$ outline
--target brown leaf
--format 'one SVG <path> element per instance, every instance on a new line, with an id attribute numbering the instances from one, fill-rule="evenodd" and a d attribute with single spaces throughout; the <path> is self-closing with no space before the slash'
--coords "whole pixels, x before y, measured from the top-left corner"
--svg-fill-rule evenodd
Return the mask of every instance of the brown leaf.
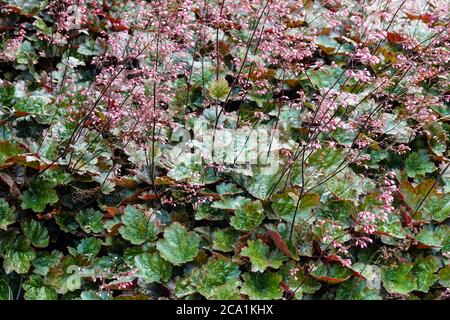
<path id="1" fill-rule="evenodd" d="M 404 42 L 404 41 L 408 39 L 403 35 L 399 33 L 393 32 L 387 32 L 387 40 L 391 43 L 396 44 L 400 44 Z"/>
<path id="2" fill-rule="evenodd" d="M 28 154 L 22 154 L 9 157 L 8 157 L 0 167 L 2 169 L 10 166 L 15 164 L 16 165 L 26 167 L 30 167 L 34 169 L 41 170 L 45 168 L 49 165 L 50 165 L 41 160 L 38 154 L 26 153 Z M 50 168 L 55 168 L 59 166 L 59 165 L 55 163 L 56 164 L 51 164 Z"/>
<path id="3" fill-rule="evenodd" d="M 411 20 L 420 20 L 426 24 L 438 22 L 439 18 L 437 15 L 433 15 L 429 13 L 425 13 L 421 15 L 415 15 L 408 13 L 406 13 L 406 16 Z"/>
<path id="4" fill-rule="evenodd" d="M 268 230 L 268 233 L 272 239 L 276 247 L 281 251 L 287 256 L 290 258 L 294 259 L 294 258 L 287 245 L 281 236 L 277 231 L 272 230 Z"/>
<path id="5" fill-rule="evenodd" d="M 19 198 L 21 195 L 21 193 L 14 180 L 11 176 L 5 173 L 1 172 L 0 173 L 0 182 L 1 182 L 9 188 L 9 191 L 12 197 L 15 199 Z"/>
<path id="6" fill-rule="evenodd" d="M 123 188 L 128 189 L 132 189 L 136 187 L 137 186 L 137 182 L 135 180 L 127 178 L 117 178 L 113 180 L 116 184 L 117 185 Z"/>
<path id="7" fill-rule="evenodd" d="M 121 213 L 119 209 L 115 207 L 103 207 L 103 210 L 107 212 L 106 213 L 104 216 L 107 218 L 111 218 L 115 216 L 120 214 Z"/>
<path id="8" fill-rule="evenodd" d="M 256 238 L 261 240 L 262 241 L 267 244 L 270 242 L 270 235 L 268 233 L 264 233 L 262 234 L 258 234 L 257 233 Z"/>
<path id="9" fill-rule="evenodd" d="M 349 276 L 348 276 L 344 278 L 335 278 L 327 276 L 317 276 L 313 274 L 311 275 L 317 280 L 326 282 L 330 284 L 336 284 L 341 283 L 346 281 L 351 277 Z"/>
<path id="10" fill-rule="evenodd" d="M 295 292 L 292 290 L 291 289 L 286 283 L 282 282 L 280 282 L 280 285 L 283 290 L 287 293 L 289 297 L 295 298 Z"/>
<path id="11" fill-rule="evenodd" d="M 409 214 L 404 210 L 401 210 L 402 215 L 404 220 L 405 220 L 406 225 L 408 226 L 412 225 L 413 220 Z"/>
<path id="12" fill-rule="evenodd" d="M 140 190 L 139 190 L 130 196 L 123 199 L 119 206 L 125 205 L 128 204 L 133 204 L 141 202 L 139 196 L 147 189 L 142 189 Z"/>
<path id="13" fill-rule="evenodd" d="M 53 219 L 55 215 L 59 214 L 60 210 L 60 208 L 56 208 L 51 211 L 46 213 L 37 214 L 36 217 L 40 220 L 48 220 Z"/>
<path id="14" fill-rule="evenodd" d="M 163 176 L 161 177 L 156 177 L 155 180 L 155 185 L 172 185 L 176 183 L 177 182 L 173 179 L 167 176 Z"/>
<path id="15" fill-rule="evenodd" d="M 29 116 L 30 114 L 29 112 L 21 111 L 15 111 L 14 114 L 14 116 L 18 117 L 22 117 Z"/>

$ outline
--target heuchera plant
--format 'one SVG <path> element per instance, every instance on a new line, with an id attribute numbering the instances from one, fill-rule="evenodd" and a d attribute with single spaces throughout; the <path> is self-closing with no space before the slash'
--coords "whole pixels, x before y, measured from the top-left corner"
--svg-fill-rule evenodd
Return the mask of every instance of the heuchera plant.
<path id="1" fill-rule="evenodd" d="M 450 167 L 448 144 L 450 107 L 449 65 L 450 61 L 448 1 L 262 0 L 43 0 L 1 0 L 0 17 L 0 299 L 448 299 L 450 295 Z"/>

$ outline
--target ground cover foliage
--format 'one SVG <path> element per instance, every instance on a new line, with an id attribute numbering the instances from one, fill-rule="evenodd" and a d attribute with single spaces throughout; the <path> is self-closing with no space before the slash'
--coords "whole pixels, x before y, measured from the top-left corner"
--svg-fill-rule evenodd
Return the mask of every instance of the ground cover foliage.
<path id="1" fill-rule="evenodd" d="M 449 114 L 449 18 L 447 1 L 191 0 L 115 1 L 111 0 L 1 0 L 0 6 L 0 299 L 448 299 L 450 278 L 450 175 L 448 154 Z M 269 149 L 258 154 L 254 162 L 238 165 L 236 160 L 249 143 L 251 132 L 270 132 Z M 204 139 L 228 130 L 232 144 L 210 156 Z M 222 161 L 232 153 L 231 161 Z"/>

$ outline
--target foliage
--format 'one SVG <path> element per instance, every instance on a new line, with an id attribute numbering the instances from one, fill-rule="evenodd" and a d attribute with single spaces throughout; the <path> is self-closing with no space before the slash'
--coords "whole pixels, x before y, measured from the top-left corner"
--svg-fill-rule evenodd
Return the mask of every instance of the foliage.
<path id="1" fill-rule="evenodd" d="M 0 3 L 0 299 L 100 299 L 327 299 L 352 300 L 403 299 L 448 299 L 450 295 L 450 167 L 448 144 L 450 131 L 448 2 L 444 1 L 387 1 L 382 8 L 364 1 L 229 0 L 158 1 L 5 1 Z"/>

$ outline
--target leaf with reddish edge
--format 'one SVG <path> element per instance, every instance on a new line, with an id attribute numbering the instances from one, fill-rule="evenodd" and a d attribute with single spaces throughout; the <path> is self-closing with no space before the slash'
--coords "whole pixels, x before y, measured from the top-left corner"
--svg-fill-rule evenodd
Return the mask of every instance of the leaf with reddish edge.
<path id="1" fill-rule="evenodd" d="M 27 13 L 23 11 L 20 7 L 10 5 L 6 5 L 5 8 L 6 9 L 13 13 L 19 14 L 28 18 L 30 18 L 34 16 L 34 14 L 32 13 Z"/>
<path id="2" fill-rule="evenodd" d="M 352 276 L 354 272 L 350 269 L 344 267 L 337 263 L 323 264 L 325 263 L 320 262 L 315 270 L 311 271 L 311 276 L 317 280 L 325 282 L 331 284 L 335 284 L 343 282 L 348 280 Z"/>
<path id="3" fill-rule="evenodd" d="M 351 277 L 341 278 L 337 278 L 326 276 L 315 276 L 313 275 L 314 278 L 320 281 L 322 281 L 331 284 L 336 284 L 341 283 L 349 279 Z"/>
<path id="4" fill-rule="evenodd" d="M 434 220 L 438 222 L 442 222 L 450 216 L 450 194 L 438 192 L 433 185 L 435 184 L 435 180 L 431 179 L 427 179 L 414 187 L 410 182 L 404 181 L 400 184 L 399 189 L 402 199 L 412 211 L 411 217 L 415 220 L 417 220 L 412 223 L 416 224 L 419 222 L 429 222 L 430 220 Z"/>
<path id="5" fill-rule="evenodd" d="M 413 222 L 413 220 L 409 214 L 404 210 L 402 208 L 401 213 L 403 218 L 407 226 L 411 226 Z"/>
<path id="6" fill-rule="evenodd" d="M 295 259 L 295 258 L 289 249 L 286 243 L 278 232 L 274 230 L 270 230 L 269 228 L 268 233 L 272 239 L 272 240 L 277 248 L 287 256 L 292 259 L 299 260 L 297 259 L 299 258 Z"/>
<path id="7" fill-rule="evenodd" d="M 123 199 L 121 203 L 120 202 L 120 206 L 130 204 L 135 204 L 140 202 L 140 200 L 146 200 L 141 198 L 142 192 L 143 194 L 146 190 L 147 189 L 142 189 L 137 191 L 131 195 Z"/>

